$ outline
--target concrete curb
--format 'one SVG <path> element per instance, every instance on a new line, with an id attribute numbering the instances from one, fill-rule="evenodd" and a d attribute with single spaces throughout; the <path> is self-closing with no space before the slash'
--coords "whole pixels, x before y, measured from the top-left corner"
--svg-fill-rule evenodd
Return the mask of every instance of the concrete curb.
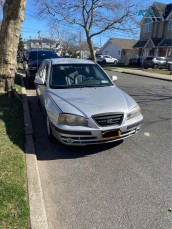
<path id="1" fill-rule="evenodd" d="M 131 72 L 125 70 L 121 70 L 120 68 L 120 70 L 116 69 L 109 69 L 109 71 L 118 72 L 122 73 L 135 75 L 149 78 L 155 79 L 168 81 L 172 82 L 172 79 L 169 79 L 167 75 L 167 77 L 165 76 L 163 77 L 159 76 L 155 76 L 146 74 L 142 73 L 144 74 L 139 73 Z"/>
<path id="2" fill-rule="evenodd" d="M 27 178 L 28 194 L 29 198 L 30 214 L 30 219 L 31 229 L 48 229 L 48 224 L 47 219 L 44 202 L 43 195 L 40 178 L 39 173 L 35 151 L 35 148 L 33 138 L 33 131 L 30 114 L 27 96 L 22 74 L 20 74 L 21 78 L 22 87 L 23 103 L 24 122 L 25 128 L 25 152 L 26 168 Z"/>

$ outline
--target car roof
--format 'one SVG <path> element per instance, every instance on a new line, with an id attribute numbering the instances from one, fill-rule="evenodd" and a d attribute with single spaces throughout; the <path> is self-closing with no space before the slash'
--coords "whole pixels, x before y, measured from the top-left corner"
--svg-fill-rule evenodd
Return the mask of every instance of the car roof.
<path id="1" fill-rule="evenodd" d="M 51 58 L 52 65 L 61 64 L 95 64 L 93 61 L 84 59 L 70 58 L 53 58 L 52 60 Z"/>
<path id="2" fill-rule="evenodd" d="M 38 49 L 40 50 L 30 50 L 29 53 L 32 52 L 55 52 L 51 50 Z"/>

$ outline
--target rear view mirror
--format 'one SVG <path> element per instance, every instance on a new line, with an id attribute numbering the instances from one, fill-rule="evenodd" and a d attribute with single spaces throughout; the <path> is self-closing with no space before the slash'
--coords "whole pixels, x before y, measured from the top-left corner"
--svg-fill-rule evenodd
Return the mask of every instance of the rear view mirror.
<path id="1" fill-rule="evenodd" d="M 112 81 L 113 82 L 117 81 L 118 77 L 114 75 L 110 77 Z"/>
<path id="2" fill-rule="evenodd" d="M 34 83 L 40 85 L 44 85 L 44 82 L 42 78 L 40 78 L 38 73 L 37 72 L 35 78 Z"/>

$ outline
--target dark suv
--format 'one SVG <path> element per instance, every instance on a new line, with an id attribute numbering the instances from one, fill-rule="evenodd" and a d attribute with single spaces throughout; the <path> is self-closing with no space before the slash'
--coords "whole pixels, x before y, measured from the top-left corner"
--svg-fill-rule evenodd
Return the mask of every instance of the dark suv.
<path id="1" fill-rule="evenodd" d="M 167 58 L 165 57 L 146 57 L 146 58 L 143 62 L 143 68 L 147 69 L 148 68 L 155 68 L 153 69 L 162 68 L 168 68 L 167 62 Z"/>
<path id="2" fill-rule="evenodd" d="M 33 85 L 34 83 L 35 75 L 40 65 L 44 59 L 58 58 L 57 54 L 54 52 L 50 50 L 33 50 L 29 52 L 28 52 L 23 61 L 25 62 L 25 66 L 26 78 L 29 85 Z"/>

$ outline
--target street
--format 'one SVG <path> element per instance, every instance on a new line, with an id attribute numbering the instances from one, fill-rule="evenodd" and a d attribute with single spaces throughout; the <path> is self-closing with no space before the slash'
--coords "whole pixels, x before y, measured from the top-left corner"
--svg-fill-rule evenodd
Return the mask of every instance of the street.
<path id="1" fill-rule="evenodd" d="M 142 126 L 138 134 L 119 143 L 81 147 L 74 147 L 64 146 L 55 141 L 51 142 L 48 138 L 46 130 L 46 121 L 42 109 L 37 103 L 35 94 L 35 90 L 27 89 L 28 96 L 31 114 L 34 130 L 34 138 L 39 170 L 43 192 L 47 216 L 50 229 L 148 229 L 167 229 L 172 227 L 171 222 L 172 213 L 167 210 L 172 208 L 171 193 L 171 176 L 172 172 L 171 161 L 171 141 L 172 137 L 171 128 L 171 83 L 166 81 L 119 73 L 107 72 L 111 75 L 117 75 L 118 79 L 116 85 L 134 98 L 140 105 L 144 118 Z"/>

